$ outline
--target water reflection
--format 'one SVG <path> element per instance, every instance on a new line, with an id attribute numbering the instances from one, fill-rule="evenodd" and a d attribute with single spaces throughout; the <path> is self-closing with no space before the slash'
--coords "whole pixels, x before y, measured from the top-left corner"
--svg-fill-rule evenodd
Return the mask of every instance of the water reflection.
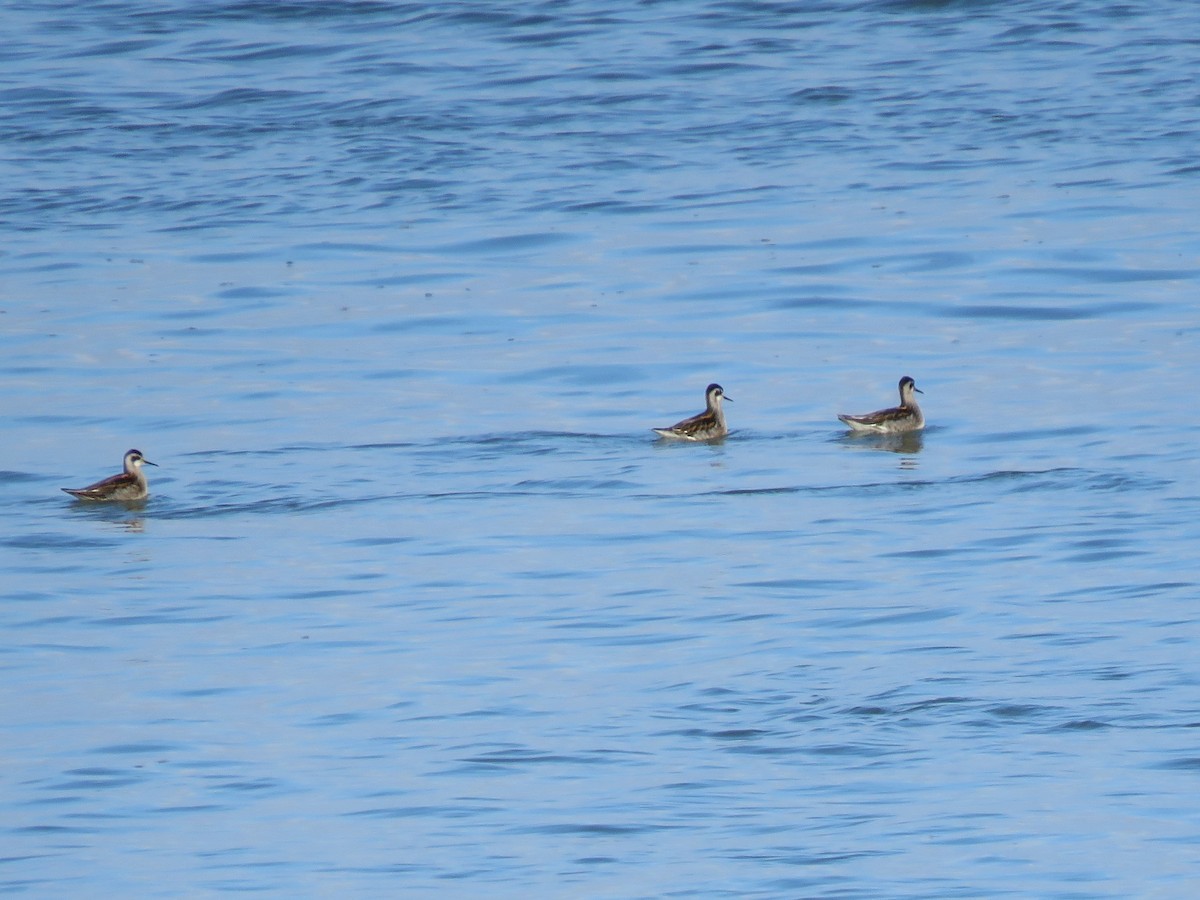
<path id="1" fill-rule="evenodd" d="M 847 432 L 841 439 L 842 443 L 856 448 L 885 451 L 914 457 L 923 450 L 924 431 L 895 434 L 875 434 L 856 432 Z M 916 468 L 916 459 L 902 461 L 901 466 L 905 468 Z"/>
<path id="2" fill-rule="evenodd" d="M 136 533 L 144 533 L 144 511 L 147 504 L 146 499 L 131 501 L 122 501 L 99 503 L 76 500 L 68 505 L 72 510 L 100 521 L 105 525 L 127 532 Z"/>
<path id="3" fill-rule="evenodd" d="M 144 533 L 144 519 L 141 515 L 128 518 L 114 521 L 111 524 L 123 531 L 133 533 Z"/>

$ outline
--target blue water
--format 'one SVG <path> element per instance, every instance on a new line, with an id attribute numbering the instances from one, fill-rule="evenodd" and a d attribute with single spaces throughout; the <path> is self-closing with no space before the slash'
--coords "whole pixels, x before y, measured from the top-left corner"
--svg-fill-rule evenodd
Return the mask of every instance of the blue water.
<path id="1" fill-rule="evenodd" d="M 281 896 L 631 897 L 1192 897 L 1200 880 L 1199 427 L 1192 412 L 1200 376 L 1199 8 L 1192 3 L 860 2 L 543 3 L 216 2 L 7 4 L 0 58 L 0 371 L 6 439 L 0 452 L 0 762 L 0 892 L 41 896 L 173 896 L 246 891 Z M 848 438 L 835 415 L 891 406 L 901 374 L 921 385 L 929 429 L 902 442 Z M 131 446 L 158 464 L 144 506 L 84 507 L 60 492 L 114 473 Z M 659 443 L 649 431 L 700 411 L 708 381 L 727 388 L 732 436 L 715 446 Z"/>

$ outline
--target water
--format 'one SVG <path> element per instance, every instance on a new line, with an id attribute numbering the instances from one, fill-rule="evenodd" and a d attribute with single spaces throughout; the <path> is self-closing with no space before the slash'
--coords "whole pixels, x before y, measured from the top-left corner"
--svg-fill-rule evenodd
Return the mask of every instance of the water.
<path id="1" fill-rule="evenodd" d="M 408 3 L 9 4 L 0 80 L 3 447 L 1 890 L 38 896 L 169 896 L 248 891 L 290 896 L 833 897 L 1191 897 L 1200 872 L 1197 640 L 1197 366 L 1196 9 L 1192 4 L 878 3 L 411 4 Z M 903 373 L 921 385 L 930 428 L 904 443 L 846 438 L 834 415 L 890 406 Z M 159 464 L 144 508 L 84 507 L 58 492 L 111 474 L 131 446 Z M 709 380 L 727 388 L 732 437 L 714 447 L 659 444 L 649 430 L 698 412 Z"/>

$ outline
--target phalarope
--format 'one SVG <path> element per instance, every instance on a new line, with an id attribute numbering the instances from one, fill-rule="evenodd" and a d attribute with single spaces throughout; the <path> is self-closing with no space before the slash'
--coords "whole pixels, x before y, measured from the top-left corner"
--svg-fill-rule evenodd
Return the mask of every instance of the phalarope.
<path id="1" fill-rule="evenodd" d="M 665 438 L 695 441 L 706 441 L 721 438 L 727 435 L 728 431 L 724 414 L 721 404 L 723 398 L 732 402 L 732 398 L 725 397 L 723 388 L 719 384 L 713 383 L 706 388 L 706 411 L 667 428 L 654 428 L 653 431 Z"/>
<path id="2" fill-rule="evenodd" d="M 880 433 L 901 433 L 918 431 L 924 428 L 925 422 L 923 414 L 914 397 L 914 392 L 923 393 L 915 384 L 915 380 L 907 375 L 899 380 L 900 406 L 882 410 L 863 415 L 854 415 L 842 414 L 837 417 L 854 431 Z"/>
<path id="3" fill-rule="evenodd" d="M 123 461 L 124 471 L 82 489 L 61 489 L 78 499 L 86 501 L 136 501 L 148 497 L 148 486 L 146 477 L 141 468 L 143 464 L 158 465 L 142 457 L 142 452 L 134 448 L 125 453 Z"/>

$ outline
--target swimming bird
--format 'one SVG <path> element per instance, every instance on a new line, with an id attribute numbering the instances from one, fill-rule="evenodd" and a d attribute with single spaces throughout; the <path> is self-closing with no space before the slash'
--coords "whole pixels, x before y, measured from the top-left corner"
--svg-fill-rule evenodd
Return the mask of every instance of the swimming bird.
<path id="1" fill-rule="evenodd" d="M 158 465 L 142 457 L 141 450 L 131 449 L 125 453 L 123 461 L 123 472 L 81 489 L 61 489 L 80 500 L 89 501 L 136 501 L 148 497 L 148 485 L 146 477 L 141 468 L 143 464 Z"/>
<path id="2" fill-rule="evenodd" d="M 706 388 L 706 410 L 702 413 L 684 420 L 667 428 L 657 428 L 651 429 L 664 438 L 694 441 L 706 441 L 721 438 L 727 435 L 728 430 L 721 404 L 723 398 L 732 402 L 732 398 L 726 397 L 723 389 L 719 384 L 713 383 Z"/>
<path id="3" fill-rule="evenodd" d="M 923 414 L 915 399 L 914 392 L 923 393 L 915 384 L 915 380 L 907 375 L 899 380 L 900 406 L 882 410 L 863 415 L 841 414 L 837 417 L 854 431 L 878 433 L 901 433 L 918 431 L 924 428 L 925 422 Z"/>

